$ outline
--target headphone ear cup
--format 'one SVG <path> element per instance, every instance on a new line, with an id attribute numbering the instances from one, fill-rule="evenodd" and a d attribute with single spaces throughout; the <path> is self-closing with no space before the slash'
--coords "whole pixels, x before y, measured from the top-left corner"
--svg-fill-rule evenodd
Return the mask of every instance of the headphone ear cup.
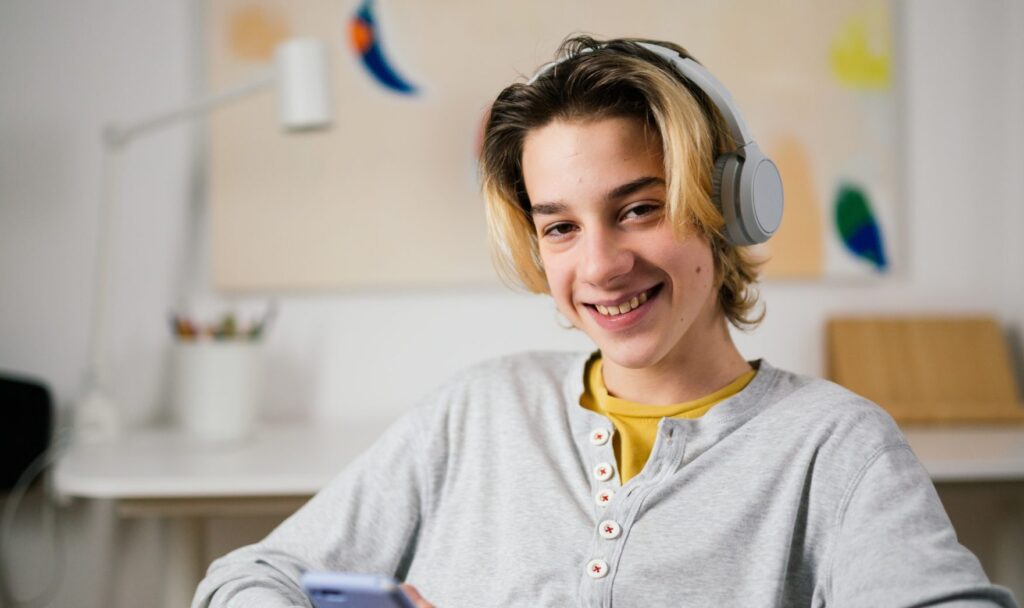
<path id="1" fill-rule="evenodd" d="M 765 242 L 776 232 L 781 223 L 784 204 L 784 196 L 781 175 L 773 162 L 761 153 L 754 143 L 746 147 L 746 156 L 740 173 L 736 179 L 736 190 L 735 213 L 738 223 L 738 231 L 732 234 L 740 239 L 731 242 L 738 245 L 752 245 Z"/>
<path id="2" fill-rule="evenodd" d="M 726 155 L 716 157 L 712 174 L 712 201 L 721 212 L 723 208 L 721 197 L 723 171 L 728 158 Z"/>
<path id="3" fill-rule="evenodd" d="M 744 244 L 741 221 L 737 207 L 739 194 L 738 189 L 738 178 L 743 168 L 743 159 L 734 154 L 723 154 L 716 158 L 712 176 L 712 199 L 724 217 L 723 235 L 730 244 L 739 245 Z"/>

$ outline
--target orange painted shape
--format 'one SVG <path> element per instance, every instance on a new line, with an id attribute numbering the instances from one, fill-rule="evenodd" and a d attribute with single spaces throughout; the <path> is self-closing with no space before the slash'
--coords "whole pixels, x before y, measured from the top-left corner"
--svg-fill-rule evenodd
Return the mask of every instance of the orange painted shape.
<path id="1" fill-rule="evenodd" d="M 289 37 L 290 33 L 288 24 L 284 16 L 269 11 L 259 6 L 244 6 L 232 14 L 229 19 L 229 31 L 228 38 L 230 51 L 236 58 L 254 62 L 265 62 L 271 59 L 277 45 Z"/>
<path id="2" fill-rule="evenodd" d="M 351 23 L 349 28 L 350 40 L 354 49 L 361 54 L 367 52 L 372 45 L 373 41 L 373 33 L 368 24 L 358 19 L 354 19 Z"/>
<path id="3" fill-rule="evenodd" d="M 812 162 L 803 144 L 794 136 L 784 136 L 768 143 L 764 148 L 779 169 L 784 185 L 785 209 L 782 223 L 777 233 L 763 246 L 769 260 L 764 269 L 764 276 L 774 278 L 822 278 L 825 268 L 825 259 L 822 213 L 822 206 L 816 195 L 812 174 Z"/>

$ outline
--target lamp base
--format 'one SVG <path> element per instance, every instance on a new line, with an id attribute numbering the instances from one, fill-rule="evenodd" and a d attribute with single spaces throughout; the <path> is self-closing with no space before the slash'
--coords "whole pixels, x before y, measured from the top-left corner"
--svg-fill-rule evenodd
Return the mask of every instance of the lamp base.
<path id="1" fill-rule="evenodd" d="M 116 402 L 99 388 L 92 388 L 83 400 L 77 402 L 74 412 L 74 437 L 76 441 L 84 443 L 100 443 L 111 440 L 119 436 L 124 428 Z"/>

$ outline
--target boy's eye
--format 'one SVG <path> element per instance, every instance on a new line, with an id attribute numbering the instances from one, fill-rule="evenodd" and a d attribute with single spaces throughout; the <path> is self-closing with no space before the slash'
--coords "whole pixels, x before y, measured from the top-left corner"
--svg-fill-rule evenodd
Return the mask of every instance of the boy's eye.
<path id="1" fill-rule="evenodd" d="M 648 216 L 657 212 L 660 210 L 660 206 L 653 203 L 641 203 L 628 208 L 623 215 L 623 219 Z"/>
<path id="2" fill-rule="evenodd" d="M 567 235 L 573 231 L 574 227 L 572 224 L 563 222 L 554 224 L 546 228 L 543 232 L 544 236 L 549 236 L 557 238 Z"/>

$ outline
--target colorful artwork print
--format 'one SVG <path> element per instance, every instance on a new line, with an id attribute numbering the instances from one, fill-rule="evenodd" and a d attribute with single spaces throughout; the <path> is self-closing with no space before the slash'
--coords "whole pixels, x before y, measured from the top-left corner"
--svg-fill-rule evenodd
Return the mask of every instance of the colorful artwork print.
<path id="1" fill-rule="evenodd" d="M 739 91 L 736 95 L 749 120 L 762 147 L 777 163 L 784 182 L 785 212 L 780 231 L 757 251 L 766 260 L 765 278 L 808 279 L 835 278 L 870 278 L 892 271 L 892 244 L 901 203 L 897 183 L 894 133 L 895 111 L 892 28 L 889 2 L 882 0 L 829 3 L 828 8 L 817 13 L 817 27 L 793 26 L 806 34 L 799 41 L 791 40 L 792 50 L 781 44 L 770 53 L 759 57 L 758 65 L 789 66 L 772 75 L 778 82 L 759 77 L 753 64 L 742 68 L 743 76 L 727 85 Z M 747 82 L 771 83 L 756 90 L 747 89 Z M 807 51 L 801 55 L 794 51 L 800 46 Z M 785 98 L 779 92 L 792 89 Z"/>
<path id="2" fill-rule="evenodd" d="M 381 34 L 374 13 L 374 0 L 364 0 L 350 22 L 349 35 L 352 47 L 359 56 L 364 66 L 377 82 L 388 89 L 397 93 L 412 95 L 416 93 L 416 87 L 403 77 L 386 57 L 381 41 Z"/>

